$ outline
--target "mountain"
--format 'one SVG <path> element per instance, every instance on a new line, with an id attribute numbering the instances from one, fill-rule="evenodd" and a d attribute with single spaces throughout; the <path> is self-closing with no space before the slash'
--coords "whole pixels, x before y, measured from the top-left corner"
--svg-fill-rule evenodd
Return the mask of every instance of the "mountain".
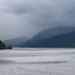
<path id="1" fill-rule="evenodd" d="M 6 45 L 6 46 L 10 45 L 14 47 L 14 46 L 18 46 L 19 44 L 19 43 L 27 41 L 29 39 L 25 36 L 21 36 L 16 38 L 10 39 L 3 41 Z"/>
<path id="2" fill-rule="evenodd" d="M 60 35 L 54 36 L 48 39 L 41 41 L 36 42 L 35 44 L 27 45 L 25 46 L 28 47 L 54 47 L 52 48 L 57 47 L 75 47 L 75 31 L 73 32 L 72 32 Z"/>
<path id="3" fill-rule="evenodd" d="M 75 27 L 65 26 L 66 27 L 59 26 L 61 27 L 54 27 L 44 30 L 40 32 L 32 38 L 29 40 L 21 44 L 22 47 L 28 47 L 32 45 L 35 45 L 39 40 L 39 42 L 46 39 L 50 38 L 54 36 L 63 34 L 73 32 L 71 31 L 75 31 Z"/>
<path id="4" fill-rule="evenodd" d="M 6 47 L 6 46 L 0 39 L 0 49 L 12 49 L 12 47 L 10 46 Z"/>

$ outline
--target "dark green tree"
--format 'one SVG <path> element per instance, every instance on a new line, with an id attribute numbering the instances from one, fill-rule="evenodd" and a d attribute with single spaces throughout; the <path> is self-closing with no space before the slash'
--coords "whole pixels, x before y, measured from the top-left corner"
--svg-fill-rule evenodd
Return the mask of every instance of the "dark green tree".
<path id="1" fill-rule="evenodd" d="M 4 43 L 0 40 L 0 49 L 6 49 L 7 48 Z"/>
<path id="2" fill-rule="evenodd" d="M 9 44 L 8 49 L 12 49 L 12 48 Z"/>

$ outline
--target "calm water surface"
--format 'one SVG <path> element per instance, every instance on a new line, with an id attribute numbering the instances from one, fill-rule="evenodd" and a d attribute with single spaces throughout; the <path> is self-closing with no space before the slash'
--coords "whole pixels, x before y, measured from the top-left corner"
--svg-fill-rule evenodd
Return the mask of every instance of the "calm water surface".
<path id="1" fill-rule="evenodd" d="M 0 50 L 0 75 L 75 75 L 75 49 L 64 48 L 60 49 L 62 48 L 14 48 L 11 50 Z"/>

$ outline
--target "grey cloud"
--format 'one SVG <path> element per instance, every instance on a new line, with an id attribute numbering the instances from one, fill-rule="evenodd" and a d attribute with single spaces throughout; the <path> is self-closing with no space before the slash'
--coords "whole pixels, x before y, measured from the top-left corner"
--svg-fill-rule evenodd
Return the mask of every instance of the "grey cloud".
<path id="1" fill-rule="evenodd" d="M 4 6 L 5 6 L 9 7 L 12 11 L 12 13 L 16 14 L 20 14 L 27 13 L 32 11 L 34 6 L 33 7 L 34 3 L 32 2 L 31 2 L 31 0 L 27 1 L 28 0 L 13 0 L 9 1 L 11 0 L 8 0 L 4 1 Z M 33 2 L 35 0 L 32 0 Z"/>
<path id="2" fill-rule="evenodd" d="M 15 33 L 17 35 L 15 36 L 24 35 L 24 34 L 30 37 L 40 31 L 46 28 L 52 27 L 55 26 L 75 26 L 75 9 L 74 11 L 75 5 L 75 0 L 1 0 L 0 3 L 0 27 L 1 27 L 2 24 L 2 27 L 6 27 L 3 29 L 5 30 L 9 29 L 7 28 L 10 27 L 10 30 L 7 31 L 10 32 L 9 34 L 10 34 L 9 36 L 13 36 L 15 37 L 14 33 Z M 3 36 L 6 32 L 2 32 L 4 33 L 3 35 L 1 32 L 0 33 Z M 13 28 L 14 30 L 14 31 L 13 33 Z M 14 34 L 12 35 L 10 33 Z M 1 29 L 3 28 L 0 28 L 0 29 Z"/>

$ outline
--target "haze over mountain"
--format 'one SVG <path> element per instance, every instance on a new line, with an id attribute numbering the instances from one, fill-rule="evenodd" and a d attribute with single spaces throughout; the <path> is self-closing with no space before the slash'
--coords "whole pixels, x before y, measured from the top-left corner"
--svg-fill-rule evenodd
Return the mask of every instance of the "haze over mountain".
<path id="1" fill-rule="evenodd" d="M 25 46 L 24 47 L 28 46 L 28 47 L 35 44 L 39 41 L 45 40 L 54 36 L 63 34 L 73 32 L 71 31 L 75 31 L 75 27 L 66 26 L 62 27 L 64 26 L 60 26 L 56 27 L 53 27 L 49 29 L 44 30 L 39 33 L 29 40 L 21 44 L 21 46 Z"/>
<path id="2" fill-rule="evenodd" d="M 11 45 L 11 46 L 15 46 L 20 43 L 23 42 L 27 41 L 29 39 L 25 36 L 21 36 L 16 38 L 10 39 L 3 41 L 6 45 L 6 46 Z"/>

